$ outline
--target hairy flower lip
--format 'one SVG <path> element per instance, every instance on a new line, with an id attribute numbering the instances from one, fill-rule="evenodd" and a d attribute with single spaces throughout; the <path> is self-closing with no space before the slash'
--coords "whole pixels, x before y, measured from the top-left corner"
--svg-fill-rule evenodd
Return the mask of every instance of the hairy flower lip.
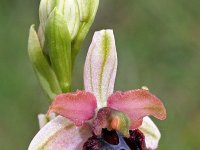
<path id="1" fill-rule="evenodd" d="M 100 150 L 98 149 L 107 150 L 121 149 L 126 150 L 146 150 L 145 146 L 144 137 L 144 136 L 141 131 L 137 129 L 138 130 L 129 131 L 130 135 L 130 137 L 129 138 L 125 137 L 119 133 L 114 130 L 110 131 L 109 131 L 106 129 L 102 129 L 102 134 L 103 135 L 99 136 L 94 135 L 87 140 L 84 144 L 83 146 L 83 150 Z"/>

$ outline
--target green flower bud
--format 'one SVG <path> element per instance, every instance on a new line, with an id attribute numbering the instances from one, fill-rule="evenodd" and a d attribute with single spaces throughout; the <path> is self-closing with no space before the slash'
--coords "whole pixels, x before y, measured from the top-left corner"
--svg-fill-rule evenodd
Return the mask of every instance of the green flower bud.
<path id="1" fill-rule="evenodd" d="M 53 10 L 55 8 L 57 8 L 61 15 L 62 14 L 64 16 L 64 20 L 67 22 L 67 26 L 72 40 L 73 39 L 74 39 L 78 31 L 80 22 L 80 16 L 77 0 L 41 0 L 39 11 L 39 15 L 40 23 L 43 33 L 45 32 L 46 26 L 47 21 L 50 14 Z M 41 36 L 42 38 L 42 33 Z"/>
<path id="2" fill-rule="evenodd" d="M 96 14 L 97 9 L 99 4 L 99 0 L 77 0 L 79 6 L 80 14 L 80 18 L 81 22 L 90 22 L 88 21 L 93 20 Z"/>
<path id="3" fill-rule="evenodd" d="M 59 0 L 59 3 L 57 5 L 58 10 L 64 17 L 64 18 L 67 22 L 69 32 L 72 40 L 74 39 L 78 32 L 80 23 L 80 18 L 79 13 L 80 15 L 79 10 L 77 0 Z"/>
<path id="4" fill-rule="evenodd" d="M 80 50 L 82 43 L 86 36 L 95 18 L 99 3 L 99 0 L 77 0 L 80 12 L 80 21 L 81 21 L 80 25 L 79 30 L 75 39 L 73 40 L 72 45 L 72 63 L 74 63 L 76 56 Z"/>
<path id="5" fill-rule="evenodd" d="M 42 0 L 40 1 L 39 12 L 39 19 L 40 23 L 38 31 L 38 35 L 41 45 L 42 49 L 44 46 L 45 36 L 44 36 L 46 24 L 48 18 L 53 9 L 56 7 L 57 1 L 58 0 Z"/>
<path id="6" fill-rule="evenodd" d="M 49 16 L 52 11 L 56 6 L 57 2 L 57 0 L 41 0 L 39 8 L 39 18 L 41 27 L 43 32 L 45 31 L 45 28 L 47 20 Z"/>
<path id="7" fill-rule="evenodd" d="M 79 7 L 80 11 L 80 21 L 84 22 L 88 22 L 87 21 L 89 17 L 89 14 L 90 10 L 89 12 L 90 4 L 92 1 L 90 0 L 77 0 L 78 2 Z"/>
<path id="8" fill-rule="evenodd" d="M 56 74 L 61 88 L 63 92 L 67 92 L 70 90 L 71 80 L 71 41 L 69 33 L 67 26 L 67 23 L 65 19 L 62 14 L 60 14 L 56 8 L 52 11 L 52 12 L 49 17 L 46 25 L 45 36 L 45 46 L 48 50 L 48 52 L 50 59 L 52 67 Z"/>
<path id="9" fill-rule="evenodd" d="M 30 59 L 31 62 L 39 80 L 45 92 L 52 101 L 56 95 L 61 93 L 61 90 L 59 85 L 58 80 L 54 72 L 49 63 L 44 55 L 42 50 L 40 44 L 37 34 L 35 31 L 33 24 L 30 29 L 28 44 L 28 51 Z"/>

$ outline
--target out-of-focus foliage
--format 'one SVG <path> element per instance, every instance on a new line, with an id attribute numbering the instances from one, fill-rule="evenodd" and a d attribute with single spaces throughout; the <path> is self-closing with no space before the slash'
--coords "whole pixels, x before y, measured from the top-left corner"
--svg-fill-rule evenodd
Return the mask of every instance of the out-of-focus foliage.
<path id="1" fill-rule="evenodd" d="M 200 144 L 200 132 L 198 128 L 200 125 L 200 94 L 199 90 L 200 76 L 200 13 L 199 8 L 200 4 L 200 0 L 105 0 L 101 0 L 100 5 L 95 22 L 90 33 L 87 37 L 82 50 L 78 57 L 74 73 L 74 89 L 82 89 L 82 72 L 85 56 L 94 31 L 106 28 L 113 28 L 115 34 L 118 53 L 119 63 L 116 85 L 116 90 L 121 89 L 126 90 L 135 88 L 139 88 L 144 85 L 148 86 L 150 90 L 163 100 L 166 106 L 168 114 L 167 120 L 163 121 L 159 121 L 155 120 L 161 131 L 162 137 L 159 150 L 175 150 L 179 149 L 184 150 L 189 150 L 198 149 Z M 38 130 L 37 114 L 46 112 L 48 105 L 48 100 L 42 92 L 38 82 L 28 59 L 27 48 L 27 43 L 29 27 L 32 23 L 37 22 L 39 0 L 0 0 L 0 149 L 5 150 L 15 149 L 16 150 L 27 149 L 29 143 Z"/>

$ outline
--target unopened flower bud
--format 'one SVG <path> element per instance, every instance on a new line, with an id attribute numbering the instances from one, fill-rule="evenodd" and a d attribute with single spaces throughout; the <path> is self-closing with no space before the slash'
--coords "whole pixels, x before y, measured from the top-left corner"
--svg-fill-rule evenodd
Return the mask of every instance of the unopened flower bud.
<path id="1" fill-rule="evenodd" d="M 97 8 L 98 8 L 99 0 L 77 0 L 79 6 L 80 12 L 80 20 L 83 22 L 89 22 L 90 19 L 93 19 L 96 14 Z"/>
<path id="2" fill-rule="evenodd" d="M 67 23 L 67 25 L 70 35 L 72 41 L 75 37 L 79 29 L 80 20 L 80 16 L 77 0 L 41 0 L 39 11 L 39 15 L 40 23 L 43 33 L 45 32 L 46 28 L 46 24 L 49 17 L 52 12 L 56 7 L 60 14 L 64 16 L 64 19 Z"/>
<path id="3" fill-rule="evenodd" d="M 52 11 L 55 7 L 57 2 L 56 0 L 41 0 L 39 8 L 39 18 L 41 27 L 44 33 L 45 29 L 46 23 L 49 16 Z"/>
<path id="4" fill-rule="evenodd" d="M 71 37 L 71 39 L 72 41 L 75 37 L 79 29 L 80 20 L 79 11 L 77 0 L 59 0 L 59 3 L 57 5 L 58 11 L 63 15 L 65 20 L 66 20 L 68 27 L 69 32 Z"/>
<path id="5" fill-rule="evenodd" d="M 81 48 L 82 43 L 86 36 L 95 18 L 99 3 L 99 0 L 77 0 L 79 8 L 80 14 L 80 26 L 77 34 L 74 40 L 73 39 L 72 48 L 72 63 L 74 63 L 76 57 Z"/>

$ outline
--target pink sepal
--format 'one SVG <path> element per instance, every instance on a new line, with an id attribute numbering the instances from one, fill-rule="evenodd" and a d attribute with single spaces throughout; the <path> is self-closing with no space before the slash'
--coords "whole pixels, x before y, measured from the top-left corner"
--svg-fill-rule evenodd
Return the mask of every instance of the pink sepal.
<path id="1" fill-rule="evenodd" d="M 36 135 L 31 142 L 29 146 L 28 150 L 40 150 L 38 149 L 46 150 L 78 150 L 82 149 L 83 145 L 87 140 L 88 138 L 92 136 L 92 131 L 89 125 L 87 124 L 83 124 L 83 126 L 79 127 L 75 126 L 74 123 L 63 117 L 62 116 L 58 116 L 45 125 Z"/>

